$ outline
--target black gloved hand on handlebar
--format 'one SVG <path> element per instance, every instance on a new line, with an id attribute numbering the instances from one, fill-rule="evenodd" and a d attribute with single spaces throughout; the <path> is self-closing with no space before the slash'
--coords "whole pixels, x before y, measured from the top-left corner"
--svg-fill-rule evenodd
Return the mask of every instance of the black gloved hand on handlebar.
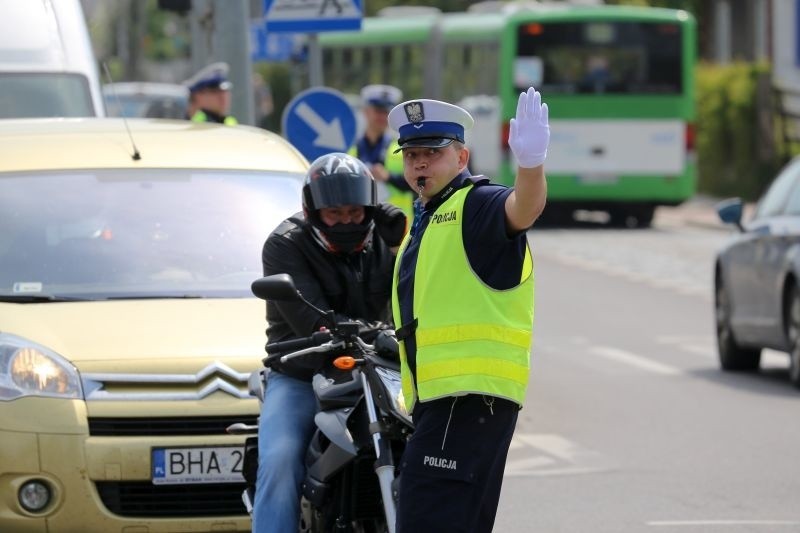
<path id="1" fill-rule="evenodd" d="M 376 230 L 378 234 L 388 246 L 393 247 L 400 245 L 406 232 L 407 224 L 407 218 L 404 212 L 399 208 L 393 205 L 386 203 L 381 203 L 375 208 L 374 215 L 374 221 Z"/>
<path id="2" fill-rule="evenodd" d="M 359 336 L 363 341 L 372 344 L 376 336 L 382 331 L 391 327 L 383 322 L 378 321 L 368 322 L 361 320 L 353 320 L 360 324 L 358 337 Z"/>
<path id="3" fill-rule="evenodd" d="M 399 361 L 399 344 L 393 329 L 384 329 L 379 331 L 373 342 L 374 347 L 377 354 L 382 357 L 394 361 Z"/>

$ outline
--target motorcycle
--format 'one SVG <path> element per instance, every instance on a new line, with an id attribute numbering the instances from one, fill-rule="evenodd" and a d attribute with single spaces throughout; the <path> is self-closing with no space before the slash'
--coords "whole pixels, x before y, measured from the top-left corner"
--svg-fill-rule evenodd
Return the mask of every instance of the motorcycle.
<path id="1" fill-rule="evenodd" d="M 403 403 L 398 356 L 398 344 L 393 330 L 384 329 L 378 332 L 371 345 L 359 336 L 362 323 L 336 320 L 334 312 L 320 310 L 302 297 L 289 274 L 278 274 L 256 280 L 252 285 L 253 292 L 258 298 L 282 301 L 300 301 L 328 319 L 332 329 L 316 332 L 309 337 L 267 344 L 264 365 L 268 369 L 278 360 L 285 362 L 293 358 L 326 356 L 327 364 L 313 377 L 312 384 L 319 408 L 315 418 L 316 429 L 306 452 L 306 475 L 302 488 L 300 531 L 310 533 L 335 532 L 369 533 L 395 533 L 397 483 L 395 467 L 414 428 Z M 258 459 L 257 426 L 238 423 L 227 428 L 228 433 L 254 435 L 246 438 L 243 471 L 247 486 L 242 496 L 246 508 L 251 515 L 255 495 Z M 260 369 L 251 375 L 249 386 L 251 392 L 263 403 L 266 371 Z"/>

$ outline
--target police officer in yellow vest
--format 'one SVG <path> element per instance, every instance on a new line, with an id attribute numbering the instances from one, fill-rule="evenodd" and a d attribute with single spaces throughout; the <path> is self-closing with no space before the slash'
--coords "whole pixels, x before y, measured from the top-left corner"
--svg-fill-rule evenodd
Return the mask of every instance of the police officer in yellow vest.
<path id="1" fill-rule="evenodd" d="M 229 65 L 223 62 L 216 62 L 205 67 L 183 83 L 189 89 L 189 103 L 187 113 L 187 118 L 195 122 L 207 122 L 218 123 L 232 126 L 239 124 L 235 117 L 228 115 L 231 103 L 230 91 L 232 84 L 228 79 Z"/>
<path id="2" fill-rule="evenodd" d="M 520 95 L 515 118 L 511 120 L 509 143 L 519 165 L 513 189 L 492 183 L 486 176 L 472 176 L 467 168 L 470 151 L 464 146 L 465 131 L 473 126 L 473 119 L 465 109 L 443 102 L 425 99 L 402 102 L 389 113 L 389 126 L 398 131 L 406 181 L 420 194 L 415 206 L 417 216 L 397 255 L 393 287 L 393 313 L 400 340 L 404 399 L 416 426 L 399 466 L 400 473 L 397 533 L 444 531 L 451 532 L 490 533 L 494 523 L 508 450 L 528 383 L 534 300 L 534 272 L 526 234 L 545 206 L 546 184 L 543 166 L 549 142 L 548 110 L 537 91 L 532 88 Z"/>
<path id="3" fill-rule="evenodd" d="M 366 85 L 361 92 L 362 110 L 365 123 L 365 132 L 348 151 L 349 154 L 357 157 L 366 164 L 375 178 L 378 188 L 378 201 L 388 202 L 402 209 L 410 221 L 413 215 L 413 205 L 414 196 L 403 177 L 403 162 L 395 136 L 388 127 L 387 113 L 402 100 L 402 92 L 393 85 Z"/>

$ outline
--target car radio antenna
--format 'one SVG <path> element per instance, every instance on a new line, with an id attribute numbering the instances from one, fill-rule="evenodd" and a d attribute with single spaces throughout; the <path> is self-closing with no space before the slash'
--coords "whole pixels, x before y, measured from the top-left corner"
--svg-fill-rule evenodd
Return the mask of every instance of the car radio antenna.
<path id="1" fill-rule="evenodd" d="M 135 143 L 131 132 L 122 106 L 113 83 L 107 64 L 104 60 L 102 64 L 105 73 L 115 101 L 120 110 L 120 115 L 124 124 L 133 149 L 133 153 L 131 156 L 134 161 L 137 161 L 141 159 L 141 155 Z"/>

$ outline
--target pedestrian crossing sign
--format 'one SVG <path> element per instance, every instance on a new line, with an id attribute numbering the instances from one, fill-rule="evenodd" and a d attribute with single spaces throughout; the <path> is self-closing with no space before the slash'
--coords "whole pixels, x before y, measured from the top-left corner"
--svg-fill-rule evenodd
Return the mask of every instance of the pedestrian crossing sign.
<path id="1" fill-rule="evenodd" d="M 362 0 L 264 0 L 264 16 L 267 32 L 285 32 L 312 33 L 324 31 L 353 30 L 360 30 L 363 16 Z"/>

